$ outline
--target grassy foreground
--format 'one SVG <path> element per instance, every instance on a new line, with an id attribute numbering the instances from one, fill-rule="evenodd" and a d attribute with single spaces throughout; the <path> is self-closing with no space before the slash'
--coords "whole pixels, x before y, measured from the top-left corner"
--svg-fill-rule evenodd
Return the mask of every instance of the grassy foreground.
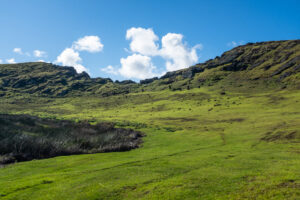
<path id="1" fill-rule="evenodd" d="M 82 120 L 87 118 L 92 123 L 107 121 L 116 122 L 118 126 L 134 128 L 147 134 L 142 147 L 128 152 L 103 153 L 84 155 L 64 156 L 48 159 L 17 163 L 0 168 L 0 199 L 129 199 L 300 199 L 300 149 L 299 145 L 300 137 L 300 90 L 265 91 L 229 92 L 225 94 L 204 88 L 189 90 L 172 92 L 168 91 L 135 93 L 105 97 L 45 98 L 28 98 L 24 96 L 1 99 L 0 112 L 18 114 L 23 113 L 60 119 Z"/>

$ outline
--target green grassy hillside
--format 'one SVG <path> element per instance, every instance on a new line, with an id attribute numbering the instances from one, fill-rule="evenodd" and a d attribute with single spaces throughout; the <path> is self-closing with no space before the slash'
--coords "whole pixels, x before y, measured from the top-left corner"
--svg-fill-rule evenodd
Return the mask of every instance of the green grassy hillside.
<path id="1" fill-rule="evenodd" d="M 233 88 L 242 87 L 243 90 L 263 84 L 266 87 L 286 87 L 299 88 L 300 82 L 299 71 L 300 73 L 300 40 L 289 40 L 285 41 L 279 41 L 252 43 L 237 47 L 217 57 L 206 62 L 195 65 L 185 69 L 166 73 L 163 77 L 143 80 L 138 84 L 132 81 L 128 80 L 120 82 L 118 81 L 114 82 L 108 78 L 90 78 L 88 74 L 84 72 L 79 74 L 71 67 L 63 67 L 47 63 L 38 62 L 34 63 L 8 64 L 0 64 L 0 96 L 15 96 L 18 94 L 28 94 L 42 96 L 52 96 L 52 97 L 93 95 L 106 96 L 136 92 L 151 91 L 159 91 L 167 89 L 174 91 L 196 88 L 213 85 L 221 87 L 225 85 Z"/>
<path id="2" fill-rule="evenodd" d="M 41 95 L 24 92 L 7 95 L 11 90 L 7 85 L 5 93 L 1 98 L 0 113 L 17 114 L 26 114 L 59 120 L 86 120 L 93 124 L 97 122 L 114 122 L 119 127 L 133 128 L 146 134 L 142 147 L 126 152 L 116 152 L 66 156 L 17 163 L 0 167 L 0 199 L 93 199 L 225 199 L 300 199 L 300 146 L 300 119 L 299 60 L 299 40 L 254 44 L 238 47 L 220 57 L 197 66 L 198 73 L 186 77 L 186 72 L 177 71 L 159 79 L 149 80 L 140 84 L 125 84 L 131 91 L 106 95 L 87 93 L 91 95 L 71 95 L 73 91 L 62 97 L 56 98 L 52 95 Z M 275 65 L 270 61 L 277 60 L 272 56 L 268 58 L 268 52 L 278 52 L 283 60 L 282 48 L 290 50 L 290 55 L 280 64 Z M 255 55 L 246 49 L 259 48 L 258 57 L 255 62 L 265 61 L 254 68 L 251 56 L 246 57 L 242 55 Z M 227 55 L 242 48 L 245 52 L 225 63 Z M 107 91 L 122 84 L 111 82 L 103 85 Z M 241 69 L 238 61 L 252 63 Z M 281 44 L 272 48 L 268 50 L 267 45 Z M 283 64 L 293 63 L 283 70 Z M 265 70 L 266 62 L 272 65 Z M 182 71 L 192 71 L 192 67 Z M 284 73 L 288 73 L 284 78 L 280 78 Z M 219 61 L 218 66 L 212 63 Z M 198 68 L 206 67 L 203 71 Z"/>
<path id="3" fill-rule="evenodd" d="M 222 95 L 215 91 L 202 88 L 175 92 L 167 91 L 113 96 L 102 98 L 93 97 L 87 98 L 62 98 L 58 99 L 38 98 L 4 99 L 1 104 L 0 112 L 23 113 L 61 119 L 87 119 L 91 121 L 109 121 L 118 122 L 119 126 L 126 126 L 143 131 L 147 135 L 144 139 L 143 147 L 124 153 L 112 153 L 59 157 L 43 160 L 39 160 L 14 164 L 0 169 L 0 189 L 1 199 L 200 199 L 295 199 L 299 197 L 300 176 L 299 171 L 300 161 L 299 157 L 300 125 L 300 90 L 290 90 L 246 93 L 234 92 Z"/>
<path id="4" fill-rule="evenodd" d="M 85 72 L 78 74 L 73 67 L 64 67 L 42 62 L 36 62 L 34 63 L 4 64 L 0 64 L 0 96 L 15 96 L 19 94 L 28 94 L 42 96 L 50 96 L 59 97 L 68 95 L 72 96 L 76 96 L 84 94 L 100 94 L 104 96 L 127 92 L 129 90 L 127 85 L 134 87 L 133 81 L 126 81 L 115 83 L 114 84 L 110 78 L 92 78 Z M 104 88 L 108 87 L 109 91 Z"/>

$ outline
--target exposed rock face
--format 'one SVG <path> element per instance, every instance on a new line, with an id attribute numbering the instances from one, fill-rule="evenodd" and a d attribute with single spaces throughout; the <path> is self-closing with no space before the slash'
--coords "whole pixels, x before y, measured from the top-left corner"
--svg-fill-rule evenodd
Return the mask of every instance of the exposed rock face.
<path id="1" fill-rule="evenodd" d="M 173 72 L 168 72 L 159 79 L 164 79 L 169 78 L 180 75 L 183 73 L 180 71 L 171 71 Z"/>
<path id="2" fill-rule="evenodd" d="M 158 80 L 158 77 L 156 77 L 152 78 L 143 80 L 140 80 L 140 84 L 147 84 L 151 83 L 156 80 Z"/>
<path id="3" fill-rule="evenodd" d="M 0 65 L 0 93 L 4 95 L 6 91 L 10 91 L 24 93 L 52 96 L 64 96 L 71 93 L 75 93 L 80 94 L 80 92 L 88 92 L 92 94 L 98 94 L 107 93 L 107 90 L 101 90 L 99 89 L 106 85 L 113 84 L 112 80 L 108 78 L 92 78 L 85 72 L 78 74 L 73 67 L 64 67 L 47 63 L 43 63 L 40 62 L 36 63 L 30 63 L 10 64 L 6 64 Z M 127 81 L 123 81 L 118 84 L 114 85 L 114 94 L 123 93 L 122 85 L 130 84 L 136 82 L 129 80 Z"/>
<path id="4" fill-rule="evenodd" d="M 263 70 L 269 70 L 273 66 L 279 65 L 283 65 L 270 76 L 280 75 L 284 71 L 294 66 L 294 67 L 299 65 L 299 58 L 294 55 L 300 51 L 300 40 L 291 40 L 289 41 L 283 41 L 265 42 L 251 43 L 241 46 L 235 48 L 222 54 L 221 56 L 217 56 L 215 59 L 211 59 L 204 63 L 201 63 L 191 67 L 181 70 L 170 72 L 168 72 L 163 76 L 159 79 L 171 79 L 175 77 L 181 76 L 183 78 L 192 78 L 195 74 L 200 73 L 204 71 L 222 66 L 221 70 L 225 71 L 234 72 L 239 71 L 252 70 L 257 67 L 264 65 Z M 285 75 L 294 74 L 290 72 Z"/>
<path id="5" fill-rule="evenodd" d="M 227 52 L 221 56 L 220 61 L 217 66 L 228 64 L 221 69 L 228 71 L 232 71 L 251 70 L 264 64 L 269 63 L 263 68 L 266 70 L 270 69 L 271 67 L 279 64 L 283 65 L 270 76 L 274 76 L 279 74 L 290 67 L 295 65 L 299 62 L 299 58 L 295 57 L 291 60 L 289 60 L 293 54 L 297 53 L 297 50 L 291 49 L 300 44 L 300 40 L 294 40 L 292 41 L 265 42 L 257 43 L 251 43 L 244 46 L 241 46 Z M 284 62 L 289 61 L 286 63 Z"/>
<path id="6" fill-rule="evenodd" d="M 183 71 L 182 74 L 183 78 L 191 78 L 197 73 L 203 72 L 204 70 L 205 69 L 195 66 L 193 66 L 189 68 L 188 69 Z"/>
<path id="7" fill-rule="evenodd" d="M 171 78 L 175 76 L 182 76 L 184 78 L 192 78 L 196 73 L 203 72 L 204 70 L 204 69 L 196 65 L 197 66 L 193 66 L 186 69 L 170 72 L 168 72 L 159 79 L 162 79 Z"/>
<path id="8" fill-rule="evenodd" d="M 300 64 L 300 56 L 298 56 L 290 60 L 277 69 L 273 74 L 272 72 L 272 76 L 273 76 L 277 75 L 290 68 L 291 68 L 293 65 L 296 71 L 299 68 Z"/>
<path id="9" fill-rule="evenodd" d="M 249 43 L 245 45 L 237 47 L 233 49 L 222 54 L 220 57 L 218 55 L 215 59 L 211 59 L 204 63 L 201 63 L 191 67 L 185 69 L 167 73 L 159 79 L 171 79 L 175 77 L 181 76 L 183 78 L 192 78 L 195 74 L 203 72 L 202 71 L 216 68 L 221 67 L 220 70 L 230 72 L 243 71 L 247 70 L 248 71 L 255 70 L 255 68 L 262 68 L 266 71 L 273 67 L 280 65 L 281 66 L 268 76 L 272 77 L 277 75 L 281 75 L 281 77 L 287 77 L 297 72 L 298 68 L 296 67 L 300 65 L 299 57 L 300 45 L 300 40 L 291 40 L 289 41 L 277 41 L 267 42 Z M 282 73 L 289 69 L 293 69 L 284 75 Z M 266 77 L 266 75 L 261 72 L 261 77 Z"/>

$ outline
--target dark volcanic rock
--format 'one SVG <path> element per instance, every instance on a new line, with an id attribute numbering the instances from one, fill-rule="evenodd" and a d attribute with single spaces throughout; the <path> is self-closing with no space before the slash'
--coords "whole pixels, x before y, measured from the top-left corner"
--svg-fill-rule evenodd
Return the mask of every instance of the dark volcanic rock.
<path id="1" fill-rule="evenodd" d="M 162 78 L 159 79 L 164 79 L 173 77 L 179 75 L 183 74 L 182 73 L 177 71 L 172 71 L 174 72 L 168 72 L 164 75 L 160 77 Z"/>
<path id="2" fill-rule="evenodd" d="M 191 67 L 190 67 L 182 72 L 182 77 L 185 78 L 190 78 L 195 77 L 193 76 L 197 73 L 203 72 L 204 70 L 204 69 L 197 66 L 193 66 Z"/>
<path id="3" fill-rule="evenodd" d="M 109 78 L 96 78 L 95 77 L 94 82 L 100 84 L 112 83 L 113 81 Z"/>
<path id="4" fill-rule="evenodd" d="M 74 77 L 78 80 L 82 80 L 83 79 L 87 80 L 91 78 L 90 77 L 86 72 L 83 72 L 79 74 L 74 75 L 76 76 Z"/>
<path id="5" fill-rule="evenodd" d="M 128 91 L 128 88 L 123 88 L 122 84 L 123 85 L 131 83 L 136 83 L 130 80 L 124 81 L 119 85 L 109 86 L 114 88 L 114 92 L 103 91 L 99 90 L 102 86 L 109 83 L 113 83 L 112 79 L 106 78 L 92 78 L 85 72 L 78 74 L 73 67 L 64 67 L 47 63 L 43 63 L 40 62 L 36 63 L 5 64 L 0 65 L 0 72 L 2 76 L 0 76 L 0 84 L 1 90 L 6 91 L 13 90 L 14 93 L 18 92 L 21 93 L 28 93 L 32 94 L 35 93 L 44 96 L 63 96 L 67 95 L 71 93 L 74 95 L 74 90 L 80 96 L 79 92 L 94 94 L 111 93 L 124 93 L 125 90 Z"/>
<path id="6" fill-rule="evenodd" d="M 182 78 L 187 79 L 194 77 L 195 74 L 198 73 L 203 72 L 204 70 L 203 68 L 197 65 L 184 69 L 176 71 L 168 72 L 159 79 L 166 79 L 170 78 L 171 80 L 169 81 L 173 81 L 172 79 L 176 77 L 177 76 L 182 76 Z"/>
<path id="7" fill-rule="evenodd" d="M 147 84 L 151 83 L 156 80 L 158 80 L 158 77 L 156 77 L 148 79 L 140 80 L 140 84 Z"/>
<path id="8" fill-rule="evenodd" d="M 279 74 L 293 66 L 300 62 L 300 56 L 298 56 L 296 57 L 284 64 L 271 75 L 273 76 L 277 75 Z"/>

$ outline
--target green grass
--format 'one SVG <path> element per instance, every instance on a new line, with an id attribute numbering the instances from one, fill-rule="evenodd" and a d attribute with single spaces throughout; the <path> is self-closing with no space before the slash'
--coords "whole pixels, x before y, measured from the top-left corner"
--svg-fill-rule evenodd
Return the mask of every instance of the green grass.
<path id="1" fill-rule="evenodd" d="M 243 93 L 236 91 L 226 91 L 226 95 L 221 95 L 220 91 L 204 88 L 172 92 L 168 91 L 135 93 L 106 97 L 44 98 L 37 98 L 21 96 L 1 99 L 0 112 L 5 113 L 24 113 L 46 117 L 77 120 L 88 119 L 92 122 L 107 121 L 114 121 L 120 126 L 128 126 L 143 131 L 147 136 L 143 138 L 144 142 L 143 147 L 127 152 L 102 153 L 85 155 L 65 156 L 48 159 L 17 163 L 0 168 L 0 199 L 162 199 L 298 199 L 300 195 L 300 156 L 299 139 L 300 129 L 300 90 L 286 90 L 278 91 L 272 90 L 260 91 L 250 90 Z M 267 134 L 271 139 L 262 140 Z M 285 137 L 290 133 L 294 133 L 293 137 Z"/>

